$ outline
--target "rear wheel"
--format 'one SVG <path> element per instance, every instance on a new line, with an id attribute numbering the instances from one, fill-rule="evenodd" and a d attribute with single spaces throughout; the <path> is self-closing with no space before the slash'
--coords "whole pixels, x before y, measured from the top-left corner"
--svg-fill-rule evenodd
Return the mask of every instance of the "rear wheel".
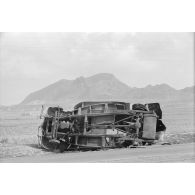
<path id="1" fill-rule="evenodd" d="M 68 144 L 64 142 L 61 142 L 59 145 L 59 149 L 61 153 L 65 151 L 68 147 Z"/>

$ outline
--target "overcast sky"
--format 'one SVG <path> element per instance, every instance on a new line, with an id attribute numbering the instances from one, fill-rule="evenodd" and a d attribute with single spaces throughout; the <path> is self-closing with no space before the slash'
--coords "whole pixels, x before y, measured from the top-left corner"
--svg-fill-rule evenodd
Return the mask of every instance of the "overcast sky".
<path id="1" fill-rule="evenodd" d="M 61 79 L 74 79 L 80 76 L 87 77 L 99 73 L 112 73 L 121 81 L 132 87 L 144 87 L 150 84 L 154 85 L 156 84 L 165 83 L 177 89 L 180 89 L 185 87 L 194 85 L 193 72 L 194 72 L 193 57 L 193 33 L 0 33 L 0 104 L 9 105 L 20 103 L 29 93 L 42 88 Z"/>

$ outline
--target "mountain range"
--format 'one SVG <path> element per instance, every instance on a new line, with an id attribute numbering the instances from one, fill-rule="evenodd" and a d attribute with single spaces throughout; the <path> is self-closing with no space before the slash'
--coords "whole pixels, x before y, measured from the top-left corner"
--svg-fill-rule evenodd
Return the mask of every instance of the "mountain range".
<path id="1" fill-rule="evenodd" d="M 106 73 L 102 73 L 87 77 L 80 77 L 73 80 L 69 80 L 63 79 L 48 86 L 40 90 L 34 92 L 30 94 L 22 101 L 20 105 L 38 105 L 42 104 L 53 105 L 68 105 L 65 107 L 71 107 L 75 104 L 82 101 L 89 101 L 114 100 L 118 101 L 139 102 L 143 102 L 175 101 L 193 101 L 194 95 L 194 86 L 185 88 L 180 90 L 175 89 L 166 84 L 161 84 L 153 86 L 149 85 L 143 88 L 130 87 L 116 78 L 114 75 Z"/>

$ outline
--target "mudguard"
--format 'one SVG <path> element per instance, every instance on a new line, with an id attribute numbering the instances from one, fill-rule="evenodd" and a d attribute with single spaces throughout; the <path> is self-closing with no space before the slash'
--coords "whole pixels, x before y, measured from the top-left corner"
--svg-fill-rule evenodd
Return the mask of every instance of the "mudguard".
<path id="1" fill-rule="evenodd" d="M 150 111 L 154 111 L 160 120 L 161 118 L 162 120 L 162 111 L 160 107 L 160 104 L 158 103 L 147 103 L 149 104 L 145 104 L 146 108 Z"/>

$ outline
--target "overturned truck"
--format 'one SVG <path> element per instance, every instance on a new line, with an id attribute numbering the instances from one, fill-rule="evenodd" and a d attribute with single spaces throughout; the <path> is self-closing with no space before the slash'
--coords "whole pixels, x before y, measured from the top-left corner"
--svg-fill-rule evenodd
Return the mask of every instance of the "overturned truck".
<path id="1" fill-rule="evenodd" d="M 82 102 L 76 105 L 75 106 L 73 111 L 65 111 L 59 107 L 49 107 L 46 114 L 42 115 L 43 121 L 41 125 L 38 129 L 38 138 L 40 147 L 51 150 L 57 149 L 62 152 L 68 150 L 94 150 L 106 148 L 115 148 L 137 146 L 146 144 L 151 145 L 157 140 L 161 139 L 163 133 L 166 129 L 165 125 L 162 122 L 162 112 L 159 103 L 152 103 L 143 105 L 141 104 L 132 104 L 123 102 L 106 101 L 102 102 Z"/>

